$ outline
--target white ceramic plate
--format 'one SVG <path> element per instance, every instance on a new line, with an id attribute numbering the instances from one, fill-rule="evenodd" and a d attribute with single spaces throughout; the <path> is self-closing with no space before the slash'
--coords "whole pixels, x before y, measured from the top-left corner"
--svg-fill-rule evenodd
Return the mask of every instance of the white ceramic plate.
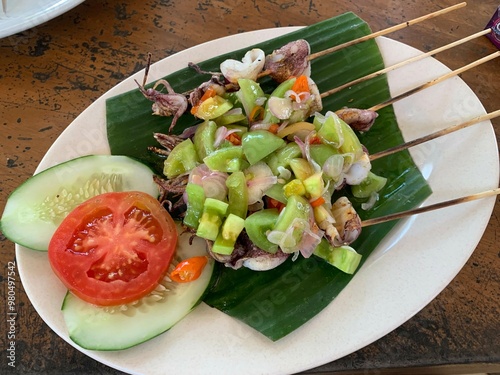
<path id="1" fill-rule="evenodd" d="M 69 338 L 59 309 L 66 290 L 51 272 L 46 254 L 17 247 L 17 258 L 22 282 L 33 305 L 45 322 L 62 338 L 89 356 L 112 367 L 128 372 L 146 374 L 179 373 L 230 374 L 243 372 L 249 374 L 288 374 L 319 366 L 351 353 L 373 342 L 399 326 L 419 311 L 447 286 L 468 259 L 482 236 L 494 206 L 494 198 L 460 205 L 403 220 L 384 240 L 337 299 L 317 316 L 299 329 L 277 342 L 272 342 L 243 324 L 203 304 L 167 333 L 129 350 L 118 352 L 92 352 L 76 347 Z M 425 204 L 495 188 L 499 174 L 498 152 L 491 123 L 485 122 L 421 146 L 411 151 L 434 192 Z M 453 78 L 396 104 L 395 110 L 406 139 L 411 139 L 485 113 L 484 108 L 469 87 L 460 78 Z M 75 156 L 92 153 L 109 153 L 105 135 L 105 98 L 136 88 L 132 78 L 143 79 L 140 72 L 111 90 L 85 110 L 64 132 L 54 144 L 40 164 L 39 170 Z M 154 64 L 149 73 L 150 80 L 155 80 L 186 65 L 292 31 L 297 28 L 280 28 L 236 35 L 194 47 Z M 394 96 L 450 70 L 432 58 L 427 59 L 389 74 L 390 86 Z M 389 39 L 380 38 L 379 43 L 387 66 L 418 54 L 417 50 Z"/>
<path id="2" fill-rule="evenodd" d="M 0 39 L 34 27 L 46 22 L 68 11 L 83 2 L 84 0 L 3 0 L 3 6 L 0 10 Z"/>

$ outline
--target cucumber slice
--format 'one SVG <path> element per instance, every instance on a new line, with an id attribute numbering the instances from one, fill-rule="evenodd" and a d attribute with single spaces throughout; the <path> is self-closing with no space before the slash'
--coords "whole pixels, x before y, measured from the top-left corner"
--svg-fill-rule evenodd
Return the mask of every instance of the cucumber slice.
<path id="1" fill-rule="evenodd" d="M 69 212 L 79 204 L 92 197 L 102 193 L 116 191 L 141 191 L 157 197 L 159 189 L 153 179 L 153 171 L 143 163 L 126 156 L 92 155 L 74 159 L 47 169 L 31 177 L 12 192 L 7 201 L 0 223 L 0 228 L 5 236 L 11 241 L 31 249 L 46 251 L 51 238 L 58 225 Z"/>
<path id="2" fill-rule="evenodd" d="M 62 306 L 62 312 L 71 339 L 82 348 L 94 350 L 121 350 L 137 345 L 157 336 L 166 331 L 188 314 L 200 301 L 210 283 L 214 267 L 214 261 L 210 259 L 199 278 L 189 283 L 180 283 L 168 282 L 167 287 L 172 289 L 163 295 L 163 299 L 156 301 L 153 295 L 146 296 L 137 303 L 112 308 L 108 307 L 99 307 L 85 302 L 68 292 Z M 179 239 L 176 258 L 185 259 L 192 257 L 206 254 L 206 246 L 204 241 L 199 238 L 194 238 L 193 245 L 189 245 L 189 235 L 182 235 Z"/>

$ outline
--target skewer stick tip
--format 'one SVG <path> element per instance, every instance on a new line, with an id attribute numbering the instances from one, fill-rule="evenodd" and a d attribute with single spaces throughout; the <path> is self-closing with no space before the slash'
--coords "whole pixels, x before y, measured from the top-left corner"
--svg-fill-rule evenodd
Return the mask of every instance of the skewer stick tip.
<path id="1" fill-rule="evenodd" d="M 362 227 L 365 227 L 386 222 L 404 218 L 410 216 L 417 214 L 425 213 L 431 211 L 455 205 L 485 198 L 500 195 L 500 187 L 494 189 L 488 190 L 483 192 L 445 201 L 427 206 L 421 207 L 414 209 L 375 218 L 362 221 Z"/>
<path id="2" fill-rule="evenodd" d="M 312 54 L 308 55 L 308 60 L 310 61 L 323 56 L 353 45 L 373 39 L 380 36 L 386 35 L 391 33 L 413 25 L 423 21 L 429 20 L 431 19 L 450 12 L 461 8 L 466 6 L 468 4 L 466 2 L 462 2 L 449 7 L 445 8 L 439 10 L 417 18 L 407 21 L 401 23 L 379 31 L 370 34 L 332 47 L 322 51 Z"/>

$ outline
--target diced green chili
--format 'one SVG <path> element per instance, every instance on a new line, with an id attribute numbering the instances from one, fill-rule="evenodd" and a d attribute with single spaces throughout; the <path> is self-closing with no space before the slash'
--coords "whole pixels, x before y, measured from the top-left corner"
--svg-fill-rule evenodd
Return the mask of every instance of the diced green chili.
<path id="1" fill-rule="evenodd" d="M 374 173 L 370 171 L 367 176 L 359 185 L 355 185 L 351 186 L 351 190 L 354 197 L 359 198 L 367 198 L 371 196 L 371 194 L 379 192 L 385 185 L 387 181 L 387 178 L 379 176 Z"/>
<path id="2" fill-rule="evenodd" d="M 187 172 L 194 168 L 199 162 L 197 154 L 194 145 L 190 139 L 186 139 L 175 147 L 170 153 L 164 163 L 164 168 L 163 172 L 166 177 L 170 179 Z"/>
<path id="3" fill-rule="evenodd" d="M 291 159 L 300 157 L 303 153 L 297 143 L 291 142 L 280 148 L 274 153 L 271 154 L 267 157 L 266 162 L 273 172 L 274 175 L 279 175 L 278 167 L 288 168 L 290 163 Z"/>
<path id="4" fill-rule="evenodd" d="M 186 214 L 184 218 L 183 223 L 188 226 L 195 229 L 198 227 L 199 221 L 202 215 L 204 206 L 205 199 L 205 195 L 203 187 L 199 185 L 192 183 L 188 183 L 186 187 L 187 201 L 187 205 Z"/>
<path id="5" fill-rule="evenodd" d="M 222 115 L 230 110 L 234 106 L 230 101 L 225 99 L 220 96 L 216 95 L 205 100 L 199 105 L 195 115 L 199 118 L 206 120 L 211 120 L 216 118 Z"/>
<path id="6" fill-rule="evenodd" d="M 228 188 L 228 199 L 229 205 L 228 212 L 232 214 L 236 215 L 244 219 L 247 215 L 248 207 L 248 192 L 247 183 L 245 175 L 242 171 L 238 171 L 233 173 L 228 177 L 226 181 L 226 185 Z"/>
<path id="7" fill-rule="evenodd" d="M 252 165 L 263 159 L 284 145 L 285 141 L 270 132 L 266 130 L 256 130 L 245 133 L 242 137 L 242 144 L 243 152 L 248 162 Z"/>
<path id="8" fill-rule="evenodd" d="M 311 157 L 318 165 L 323 166 L 327 159 L 332 156 L 335 155 L 339 154 L 339 150 L 327 144 L 312 144 L 309 149 Z"/>
<path id="9" fill-rule="evenodd" d="M 251 114 L 253 110 L 256 105 L 256 99 L 261 98 L 267 97 L 264 92 L 258 83 L 252 80 L 248 79 L 238 79 L 239 90 L 236 94 L 244 109 L 245 113 L 247 117 Z"/>
<path id="10" fill-rule="evenodd" d="M 298 219 L 304 220 L 308 222 L 310 217 L 311 207 L 308 201 L 304 198 L 300 196 L 296 195 L 291 195 L 288 199 L 285 208 L 281 212 L 275 225 L 274 230 L 284 232 L 288 230 L 294 221 L 294 220 Z M 294 239 L 296 244 L 299 244 L 303 234 L 303 228 L 298 228 L 294 230 L 292 235 Z M 281 249 L 285 252 L 286 252 L 286 249 Z"/>
<path id="11" fill-rule="evenodd" d="M 362 256 L 358 253 L 350 246 L 346 246 L 334 247 L 329 244 L 327 240 L 323 238 L 320 243 L 315 249 L 313 254 L 323 259 L 330 264 L 344 272 L 348 274 L 353 274 L 358 267 L 361 260 Z"/>
<path id="12" fill-rule="evenodd" d="M 277 209 L 263 209 L 248 216 L 245 221 L 245 229 L 251 241 L 259 248 L 270 253 L 277 253 L 278 245 L 271 243 L 267 238 L 267 232 L 273 230 L 273 229 L 278 218 L 279 214 Z"/>
<path id="13" fill-rule="evenodd" d="M 193 139 L 196 151 L 198 156 L 201 161 L 207 156 L 211 154 L 215 149 L 214 145 L 215 141 L 215 135 L 217 128 L 217 124 L 213 121 L 207 120 L 199 125 L 194 135 Z"/>
<path id="14" fill-rule="evenodd" d="M 243 158 L 242 160 L 243 152 L 242 146 L 226 146 L 228 147 L 219 148 L 203 159 L 203 161 L 211 170 L 232 173 L 241 170 L 245 165 Z"/>

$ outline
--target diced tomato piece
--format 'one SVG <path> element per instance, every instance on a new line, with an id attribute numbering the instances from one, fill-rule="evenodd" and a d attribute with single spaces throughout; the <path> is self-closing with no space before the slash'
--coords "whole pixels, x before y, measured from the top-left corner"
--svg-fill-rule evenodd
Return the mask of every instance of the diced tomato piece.
<path id="1" fill-rule="evenodd" d="M 242 144 L 242 141 L 240 136 L 236 133 L 231 133 L 224 139 L 226 139 L 232 143 L 232 144 L 237 146 Z"/>
<path id="2" fill-rule="evenodd" d="M 310 90 L 308 82 L 308 77 L 304 75 L 300 75 L 302 76 L 297 77 L 292 87 L 292 89 L 295 93 L 299 94 L 303 92 L 309 92 Z"/>
<path id="3" fill-rule="evenodd" d="M 277 124 L 271 124 L 268 129 L 271 133 L 276 134 L 277 134 L 280 126 Z"/>
<path id="4" fill-rule="evenodd" d="M 191 108 L 191 114 L 195 115 L 197 112 L 200 104 L 204 101 L 211 97 L 213 97 L 218 94 L 217 93 L 212 87 L 209 87 L 204 93 L 200 99 L 199 103 Z"/>
<path id="5" fill-rule="evenodd" d="M 285 204 L 273 198 L 267 197 L 266 204 L 267 202 L 267 208 L 274 208 L 278 209 L 279 213 L 286 205 Z"/>
<path id="6" fill-rule="evenodd" d="M 322 196 L 310 202 L 311 205 L 314 209 L 314 207 L 318 207 L 325 203 L 325 200 Z"/>
<path id="7" fill-rule="evenodd" d="M 309 140 L 309 144 L 322 144 L 321 138 L 320 137 L 316 135 L 316 136 L 311 137 Z"/>

